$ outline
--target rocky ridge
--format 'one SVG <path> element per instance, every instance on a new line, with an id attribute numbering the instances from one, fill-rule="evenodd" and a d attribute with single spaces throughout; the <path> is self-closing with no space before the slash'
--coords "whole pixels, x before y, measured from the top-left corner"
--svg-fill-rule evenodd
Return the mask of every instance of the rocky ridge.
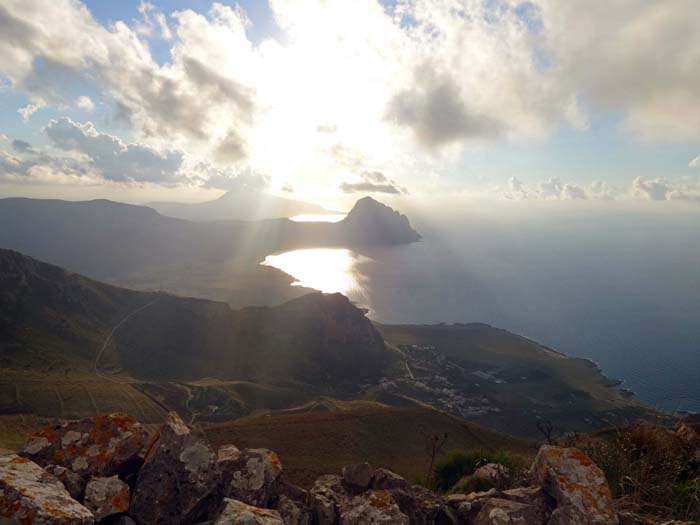
<path id="1" fill-rule="evenodd" d="M 208 442 L 192 431 L 175 413 L 170 413 L 157 434 L 147 440 L 145 430 L 135 419 L 121 415 L 99 416 L 43 429 L 30 438 L 22 453 L 0 456 L 0 517 L 21 524 L 166 524 L 327 525 L 403 524 L 408 525 L 498 525 L 515 524 L 570 525 L 643 524 L 629 516 L 618 516 L 603 472 L 579 449 L 543 445 L 530 470 L 529 483 L 521 487 L 477 493 L 442 495 L 411 483 L 391 471 L 364 463 L 344 467 L 341 474 L 322 475 L 308 491 L 285 482 L 282 465 L 275 452 L 264 449 L 239 449 L 230 443 L 214 451 Z M 483 469 L 487 474 L 500 472 L 496 467 Z"/>

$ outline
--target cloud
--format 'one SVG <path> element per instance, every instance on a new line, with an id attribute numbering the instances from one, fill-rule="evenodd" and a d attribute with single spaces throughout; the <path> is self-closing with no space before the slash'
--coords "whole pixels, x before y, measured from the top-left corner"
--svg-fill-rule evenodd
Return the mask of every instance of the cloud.
<path id="1" fill-rule="evenodd" d="M 115 136 L 98 132 L 91 122 L 80 124 L 65 117 L 56 120 L 51 120 L 45 130 L 47 135 L 54 145 L 62 150 L 75 152 L 83 154 L 94 168 L 106 179 L 119 182 L 149 182 L 166 185 L 184 181 L 180 169 L 183 163 L 184 152 L 176 150 L 159 151 L 149 146 L 136 143 L 127 144 Z"/>
<path id="2" fill-rule="evenodd" d="M 403 194 L 409 193 L 405 188 L 400 188 L 396 186 L 394 181 L 388 178 L 382 173 L 378 171 L 365 171 L 360 174 L 361 181 L 352 183 L 344 182 L 340 185 L 340 190 L 346 193 L 355 193 L 359 192 L 368 193 Z"/>
<path id="3" fill-rule="evenodd" d="M 95 105 L 91 98 L 87 96 L 79 96 L 76 102 L 76 106 L 81 109 L 88 111 L 92 111 L 94 109 Z"/>
<path id="4" fill-rule="evenodd" d="M 458 86 L 450 76 L 439 76 L 428 66 L 422 66 L 415 72 L 415 83 L 411 88 L 397 93 L 389 103 L 386 117 L 399 125 L 411 128 L 419 144 L 431 150 L 462 139 L 490 137 L 495 137 L 499 132 L 500 125 L 487 115 L 478 113 L 466 104 Z"/>
<path id="5" fill-rule="evenodd" d="M 634 196 L 648 200 L 655 201 L 664 201 L 671 200 L 697 202 L 700 201 L 700 177 L 684 178 L 678 181 L 672 182 L 662 178 L 658 178 L 650 180 L 638 176 L 633 180 L 632 187 L 632 192 Z"/>
<path id="6" fill-rule="evenodd" d="M 604 0 L 587 0 L 584 8 L 575 2 L 563 2 L 556 0 L 537 0 L 545 28 L 541 35 L 541 44 L 552 64 L 552 75 L 563 90 L 580 95 L 593 112 L 618 112 L 623 115 L 624 128 L 645 140 L 697 139 L 700 135 L 700 76 L 697 72 L 697 50 L 700 46 L 700 33 L 697 29 L 697 3 L 693 0 L 679 0 L 671 3 L 630 0 L 611 2 Z"/>
<path id="7" fill-rule="evenodd" d="M 27 122 L 33 114 L 44 106 L 44 102 L 38 102 L 36 103 L 30 103 L 25 106 L 18 109 L 17 112 L 21 115 L 23 120 Z"/>
<path id="8" fill-rule="evenodd" d="M 669 194 L 671 190 L 666 180 L 659 178 L 651 180 L 648 180 L 638 175 L 633 181 L 632 186 L 633 193 L 637 196 L 654 201 L 660 201 L 667 200 Z"/>
<path id="9" fill-rule="evenodd" d="M 295 191 L 294 187 L 293 186 L 289 184 L 286 184 L 282 186 L 281 191 L 283 191 L 289 193 L 294 193 Z"/>
<path id="10" fill-rule="evenodd" d="M 195 177 L 199 178 L 203 187 L 231 191 L 259 191 L 265 188 L 269 185 L 269 177 L 266 175 L 251 169 L 247 168 L 238 171 L 230 169 L 223 169 L 214 167 L 206 163 L 200 163 L 192 170 L 196 173 Z"/>
<path id="11" fill-rule="evenodd" d="M 30 143 L 20 139 L 14 139 L 11 144 L 13 150 L 19 153 L 30 154 L 36 153 L 35 152 Z"/>
<path id="12" fill-rule="evenodd" d="M 699 156 L 695 158 L 689 163 L 689 167 L 692 168 L 700 168 L 700 156 Z"/>
<path id="13" fill-rule="evenodd" d="M 121 21 L 107 28 L 98 23 L 83 4 L 70 0 L 26 0 L 0 5 L 0 70 L 9 80 L 13 90 L 25 93 L 31 102 L 19 111 L 26 120 L 43 105 L 72 105 L 74 101 L 74 86 L 97 84 L 104 94 L 112 100 L 120 118 L 132 126 L 140 137 L 217 151 L 230 157 L 232 136 L 244 137 L 255 113 L 254 88 L 245 85 L 250 68 L 251 46 L 245 35 L 245 22 L 240 11 L 215 3 L 207 16 L 187 10 L 174 13 L 175 31 L 171 32 L 165 20 L 150 4 L 143 2 L 140 7 L 142 15 L 159 26 L 163 37 L 172 37 L 171 60 L 161 66 L 153 60 L 147 44 L 142 40 L 143 26 L 131 28 Z"/>

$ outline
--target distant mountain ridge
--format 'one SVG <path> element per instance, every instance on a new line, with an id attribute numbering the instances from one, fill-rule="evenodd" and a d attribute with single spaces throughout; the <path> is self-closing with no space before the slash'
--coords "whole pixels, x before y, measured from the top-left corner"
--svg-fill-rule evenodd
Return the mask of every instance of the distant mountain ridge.
<path id="1" fill-rule="evenodd" d="M 78 202 L 16 198 L 0 199 L 0 248 L 12 249 L 99 279 L 111 279 L 149 268 L 177 265 L 198 266 L 202 268 L 236 258 L 248 260 L 255 266 L 274 251 L 312 247 L 398 244 L 417 241 L 421 237 L 413 230 L 405 217 L 370 198 L 361 199 L 345 220 L 335 223 L 308 223 L 279 219 L 249 222 L 239 221 L 223 221 L 201 223 L 166 217 L 147 207 L 100 200 Z"/>
<path id="2" fill-rule="evenodd" d="M 329 212 L 321 206 L 314 204 L 255 191 L 229 191 L 214 200 L 197 203 L 157 202 L 151 202 L 144 205 L 166 216 L 198 222 L 205 222 L 227 220 L 244 220 L 248 221 L 291 217 L 296 215 L 307 214 L 323 214 Z"/>

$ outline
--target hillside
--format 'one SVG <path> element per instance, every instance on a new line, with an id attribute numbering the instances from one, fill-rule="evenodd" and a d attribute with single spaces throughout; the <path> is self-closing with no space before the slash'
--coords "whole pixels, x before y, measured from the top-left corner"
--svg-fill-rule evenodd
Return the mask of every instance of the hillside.
<path id="1" fill-rule="evenodd" d="M 228 220 L 244 220 L 248 221 L 290 217 L 303 214 L 322 214 L 327 212 L 323 207 L 302 201 L 284 198 L 256 191 L 242 190 L 244 191 L 228 191 L 218 198 L 214 200 L 197 203 L 155 202 L 148 202 L 145 206 L 155 209 L 159 213 L 165 216 L 199 222 L 206 222 Z"/>
<path id="2" fill-rule="evenodd" d="M 374 466 L 387 468 L 412 481 L 423 479 L 428 469 L 429 457 L 426 451 L 426 442 L 431 434 L 447 435 L 445 450 L 479 448 L 494 450 L 502 449 L 527 456 L 536 452 L 536 447 L 532 444 L 444 414 L 427 408 L 400 408 L 377 405 L 373 406 L 351 406 L 343 410 L 287 415 L 263 416 L 204 427 L 205 436 L 216 446 L 232 442 L 242 447 L 265 447 L 276 451 L 285 467 L 285 472 L 293 483 L 308 487 L 319 475 L 340 472 L 343 465 L 368 461 Z"/>
<path id="3" fill-rule="evenodd" d="M 162 418 L 164 411 L 175 410 L 187 421 L 221 422 L 258 414 L 303 414 L 329 406 L 319 399 L 371 401 L 394 406 L 428 407 L 514 435 L 539 437 L 538 422 L 551 422 L 554 433 L 575 430 L 583 431 L 644 418 L 655 418 L 659 415 L 623 394 L 588 361 L 569 358 L 519 336 L 485 325 L 392 326 L 374 325 L 342 295 L 313 293 L 275 307 L 252 307 L 236 310 L 223 303 L 175 296 L 161 292 L 146 293 L 110 286 L 8 250 L 0 250 L 0 413 L 6 425 L 25 425 L 16 417 L 31 416 L 73 418 L 105 412 L 127 411 L 148 423 Z M 339 400 L 330 402 L 336 411 Z"/>
<path id="4" fill-rule="evenodd" d="M 268 407 L 305 402 L 310 394 L 338 394 L 355 390 L 360 383 L 376 381 L 396 357 L 385 348 L 382 338 L 363 314 L 341 295 L 312 294 L 274 308 L 249 308 L 237 311 L 222 303 L 178 297 L 162 293 L 143 293 L 106 285 L 11 251 L 0 251 L 0 414 L 34 414 L 42 416 L 76 417 L 108 410 L 134 412 L 147 421 L 161 417 L 162 410 L 174 405 L 192 418 L 199 403 L 205 408 L 213 406 L 229 417 L 242 415 L 255 408 L 262 398 Z M 187 385 L 182 382 L 204 380 L 200 384 Z"/>
<path id="5" fill-rule="evenodd" d="M 481 323 L 445 325 L 376 325 L 386 341 L 401 350 L 410 373 L 402 378 L 386 381 L 370 392 L 378 399 L 415 399 L 459 416 L 505 432 L 542 439 L 541 425 L 551 426 L 554 435 L 570 431 L 584 431 L 632 422 L 638 419 L 660 419 L 660 415 L 635 399 L 629 392 L 618 388 L 618 382 L 606 378 L 592 361 L 569 357 L 521 336 Z"/>

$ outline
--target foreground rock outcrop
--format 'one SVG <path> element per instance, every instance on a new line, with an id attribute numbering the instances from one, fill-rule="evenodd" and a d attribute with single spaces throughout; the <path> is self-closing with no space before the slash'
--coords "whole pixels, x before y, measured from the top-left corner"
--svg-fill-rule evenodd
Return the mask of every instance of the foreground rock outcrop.
<path id="1" fill-rule="evenodd" d="M 0 523 L 7 517 L 11 523 L 95 524 L 148 525 L 152 524 L 265 525 L 454 525 L 463 524 L 486 525 L 614 525 L 620 523 L 602 471 L 578 449 L 542 446 L 531 468 L 529 485 L 506 490 L 444 496 L 409 482 L 393 472 L 364 463 L 344 466 L 341 474 L 321 475 L 308 492 L 285 481 L 281 462 L 275 453 L 266 449 L 239 449 L 232 443 L 214 451 L 206 440 L 192 432 L 173 412 L 152 439 L 135 420 L 117 415 L 96 417 L 47 428 L 31 437 L 22 455 L 0 456 Z M 501 476 L 503 470 L 493 464 L 484 475 Z"/>

